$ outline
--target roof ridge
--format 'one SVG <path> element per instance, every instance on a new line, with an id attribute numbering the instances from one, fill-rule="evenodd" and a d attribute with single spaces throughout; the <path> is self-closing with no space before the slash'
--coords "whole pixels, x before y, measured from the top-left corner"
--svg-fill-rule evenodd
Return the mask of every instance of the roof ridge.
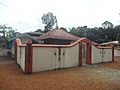
<path id="1" fill-rule="evenodd" d="M 53 28 L 55 29 L 49 31 L 48 34 L 48 35 L 52 35 L 57 29 Z"/>
<path id="2" fill-rule="evenodd" d="M 71 38 L 76 39 L 76 40 L 80 38 L 80 37 L 74 35 L 70 33 L 63 30 L 64 29 L 58 28 L 59 29 L 53 28 L 55 29 L 51 30 L 48 32 L 39 37 L 39 39 L 42 38 L 49 38 L 47 37 L 52 38 L 54 35 L 56 39 L 58 37 Z"/>
<path id="3" fill-rule="evenodd" d="M 61 28 L 62 31 L 71 35 L 75 37 L 79 37 L 77 36 L 76 36 L 70 33 L 65 31 L 62 29 Z"/>

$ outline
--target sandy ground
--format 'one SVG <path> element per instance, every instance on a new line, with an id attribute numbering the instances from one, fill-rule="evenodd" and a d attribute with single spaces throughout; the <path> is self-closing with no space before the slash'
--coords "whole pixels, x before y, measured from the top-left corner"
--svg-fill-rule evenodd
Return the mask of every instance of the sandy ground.
<path id="1" fill-rule="evenodd" d="M 1 56 L 0 57 L 0 64 L 10 64 L 14 62 L 15 62 L 11 57 Z"/>
<path id="2" fill-rule="evenodd" d="M 30 74 L 24 74 L 19 67 L 15 62 L 12 63 L 0 64 L 0 90 L 120 90 L 120 62 L 117 58 L 115 62 L 99 64 L 94 65 L 90 65 L 79 67 L 70 68 L 64 69 L 55 70 L 51 71 L 47 71 Z"/>

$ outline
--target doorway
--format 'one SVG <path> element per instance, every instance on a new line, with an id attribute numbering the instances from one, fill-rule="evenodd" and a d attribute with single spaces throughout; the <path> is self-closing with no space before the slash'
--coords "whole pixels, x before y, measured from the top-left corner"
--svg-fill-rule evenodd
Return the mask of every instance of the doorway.
<path id="1" fill-rule="evenodd" d="M 91 64 L 91 43 L 89 43 L 83 42 L 79 44 L 79 65 L 82 65 Z"/>
<path id="2" fill-rule="evenodd" d="M 86 65 L 86 43 L 83 43 L 82 46 L 82 65 Z"/>

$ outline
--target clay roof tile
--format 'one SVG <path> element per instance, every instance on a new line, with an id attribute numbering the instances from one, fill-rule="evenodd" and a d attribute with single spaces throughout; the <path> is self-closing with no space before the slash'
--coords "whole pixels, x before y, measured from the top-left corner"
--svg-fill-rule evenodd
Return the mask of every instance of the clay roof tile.
<path id="1" fill-rule="evenodd" d="M 79 37 L 78 37 L 67 32 L 59 28 L 56 29 L 56 28 L 52 30 L 51 30 L 48 32 L 39 37 L 38 40 L 42 40 L 50 38 L 54 39 L 58 39 L 71 40 L 77 40 L 81 38 Z"/>

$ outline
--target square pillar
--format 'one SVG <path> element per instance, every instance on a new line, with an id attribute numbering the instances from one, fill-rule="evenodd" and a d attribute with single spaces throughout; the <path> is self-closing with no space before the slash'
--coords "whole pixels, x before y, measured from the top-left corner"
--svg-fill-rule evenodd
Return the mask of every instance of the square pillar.
<path id="1" fill-rule="evenodd" d="M 32 73 L 32 42 L 33 41 L 29 40 L 26 42 L 25 53 L 25 73 L 30 74 L 28 73 Z"/>

